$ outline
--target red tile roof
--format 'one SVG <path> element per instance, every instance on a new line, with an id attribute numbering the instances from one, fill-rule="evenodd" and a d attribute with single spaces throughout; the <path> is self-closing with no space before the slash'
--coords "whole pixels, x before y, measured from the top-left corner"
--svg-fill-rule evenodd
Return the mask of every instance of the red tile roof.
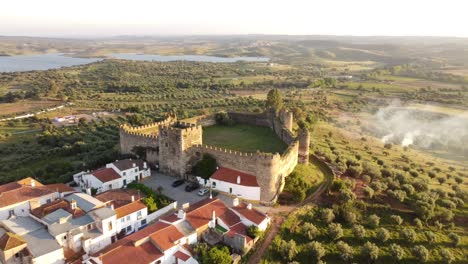
<path id="1" fill-rule="evenodd" d="M 132 168 L 134 163 L 139 169 L 139 170 L 143 170 L 144 168 L 144 161 L 138 159 L 134 160 L 130 159 L 124 159 L 126 160 L 121 160 L 113 162 L 112 164 L 120 170 L 122 171 Z"/>
<path id="2" fill-rule="evenodd" d="M 243 216 L 247 219 L 254 223 L 258 225 L 262 223 L 267 217 L 266 215 L 253 208 L 252 209 L 248 209 L 246 204 L 240 204 L 239 206 L 235 207 L 233 207 L 233 211 L 234 210 Z"/>
<path id="3" fill-rule="evenodd" d="M 178 218 L 177 214 L 172 214 L 167 216 L 161 217 L 161 220 L 171 223 L 176 222 L 178 220 L 180 220 L 180 218 Z"/>
<path id="4" fill-rule="evenodd" d="M 138 200 L 125 205 L 115 209 L 116 214 L 116 218 L 119 219 L 123 217 L 133 213 L 144 209 L 147 208 L 145 204 Z"/>
<path id="5" fill-rule="evenodd" d="M 207 198 L 190 206 L 186 213 L 186 219 L 193 228 L 197 229 L 206 225 L 212 220 L 212 216 L 213 210 L 215 213 L 215 217 L 220 218 L 224 221 L 226 221 L 228 225 L 237 222 L 241 220 L 236 216 L 234 216 L 221 200 L 217 199 L 211 199 Z"/>
<path id="6" fill-rule="evenodd" d="M 85 212 L 79 208 L 74 209 L 71 209 L 70 202 L 64 199 L 60 199 L 56 200 L 51 202 L 52 203 L 45 204 L 30 211 L 35 216 L 39 218 L 42 218 L 47 215 L 59 209 L 63 209 L 70 213 L 74 218 L 79 217 L 85 215 Z"/>
<path id="7" fill-rule="evenodd" d="M 188 255 L 183 252 L 179 251 L 178 251 L 174 253 L 174 257 L 175 257 L 184 261 L 186 261 L 192 257 Z"/>
<path id="8" fill-rule="evenodd" d="M 114 169 L 110 168 L 101 168 L 90 173 L 93 175 L 100 181 L 104 183 L 107 182 L 121 178 L 120 176 Z"/>
<path id="9" fill-rule="evenodd" d="M 0 208 L 31 200 L 44 196 L 49 195 L 55 192 L 46 188 L 39 182 L 29 177 L 19 181 L 6 184 L 0 186 Z M 35 187 L 31 187 L 31 181 L 34 181 Z"/>
<path id="10" fill-rule="evenodd" d="M 174 225 L 170 225 L 166 227 L 159 230 L 151 235 L 150 238 L 152 242 L 159 246 L 159 248 L 165 251 L 175 246 L 176 242 L 177 241 L 183 238 L 184 236 Z"/>
<path id="11" fill-rule="evenodd" d="M 247 235 L 247 226 L 246 226 L 241 222 L 237 224 L 233 226 L 232 226 L 227 234 L 228 236 L 232 237 L 236 234 L 242 235 L 242 236 L 246 237 L 247 241 L 248 242 L 252 240 L 252 238 Z"/>
<path id="12" fill-rule="evenodd" d="M 56 183 L 58 184 L 51 184 L 45 185 L 45 187 L 53 191 L 56 191 L 60 193 L 69 192 L 76 192 L 76 190 L 69 186 L 65 184 L 61 183 Z"/>
<path id="13" fill-rule="evenodd" d="M 259 187 L 256 177 L 252 175 L 235 170 L 223 167 L 220 167 L 211 177 L 211 179 L 214 179 L 235 184 L 237 184 L 238 177 L 240 177 L 240 185 L 244 186 Z"/>
<path id="14" fill-rule="evenodd" d="M 101 201 L 108 204 L 113 204 L 115 209 L 116 209 L 132 202 L 132 196 L 133 196 L 135 200 L 139 200 L 142 196 L 137 190 L 129 189 L 116 189 L 112 190 L 109 190 L 105 192 L 99 194 L 94 197 Z"/>

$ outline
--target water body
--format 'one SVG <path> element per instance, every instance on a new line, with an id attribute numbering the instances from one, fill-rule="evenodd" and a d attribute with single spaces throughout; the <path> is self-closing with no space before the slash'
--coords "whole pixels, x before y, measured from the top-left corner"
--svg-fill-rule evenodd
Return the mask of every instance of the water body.
<path id="1" fill-rule="evenodd" d="M 86 64 L 98 61 L 103 59 L 95 58 L 76 58 L 70 57 L 60 53 L 54 53 L 50 54 L 27 55 L 9 56 L 0 56 L 0 72 L 16 72 L 23 71 L 42 70 L 55 69 L 63 67 L 67 67 Z"/>
<path id="2" fill-rule="evenodd" d="M 110 54 L 113 58 L 129 60 L 144 61 L 158 61 L 162 62 L 177 61 L 187 61 L 206 62 L 227 63 L 231 63 L 240 61 L 255 62 L 265 62 L 269 61 L 269 58 L 263 57 L 223 57 L 200 55 L 154 55 L 146 54 L 124 53 L 120 53 L 118 54 Z"/>
<path id="3" fill-rule="evenodd" d="M 86 64 L 102 60 L 102 58 L 74 58 L 61 53 L 54 53 L 50 54 L 27 55 L 9 56 L 0 56 L 0 72 L 14 72 L 38 70 L 42 70 L 55 69 L 63 67 L 67 67 Z M 239 61 L 256 62 L 265 62 L 270 60 L 268 58 L 260 57 L 231 57 L 233 58 L 198 55 L 175 55 L 171 56 L 139 54 L 131 53 L 119 53 L 110 55 L 112 58 L 139 61 L 159 61 L 163 62 L 176 61 L 190 61 L 205 62 L 230 63 Z"/>

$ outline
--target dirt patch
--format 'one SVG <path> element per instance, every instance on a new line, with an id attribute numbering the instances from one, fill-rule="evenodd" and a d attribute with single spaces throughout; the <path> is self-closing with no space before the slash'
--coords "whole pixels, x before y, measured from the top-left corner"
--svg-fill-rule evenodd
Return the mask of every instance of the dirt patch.
<path id="1" fill-rule="evenodd" d="M 49 108 L 60 105 L 63 103 L 60 101 L 56 101 L 46 100 L 42 101 L 24 100 L 25 101 L 21 101 L 13 103 L 0 103 L 0 116 L 4 116 L 17 115 L 33 112 L 48 108 Z"/>

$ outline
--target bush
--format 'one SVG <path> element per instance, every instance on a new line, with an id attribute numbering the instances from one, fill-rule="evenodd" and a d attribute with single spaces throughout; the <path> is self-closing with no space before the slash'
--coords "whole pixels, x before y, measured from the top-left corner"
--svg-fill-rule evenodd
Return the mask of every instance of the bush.
<path id="1" fill-rule="evenodd" d="M 341 224 L 335 223 L 331 223 L 328 228 L 328 232 L 329 236 L 332 240 L 337 240 L 341 238 L 344 234 Z"/>
<path id="2" fill-rule="evenodd" d="M 236 122 L 230 118 L 228 114 L 225 112 L 220 112 L 215 115 L 215 120 L 218 125 L 227 126 L 232 126 L 236 124 Z"/>
<path id="3" fill-rule="evenodd" d="M 447 249 L 441 249 L 440 251 L 440 255 L 442 258 L 443 262 L 449 264 L 455 259 L 451 251 Z"/>
<path id="4" fill-rule="evenodd" d="M 405 253 L 404 249 L 400 246 L 396 244 L 392 244 L 389 250 L 391 255 L 395 260 L 399 261 L 404 258 Z"/>
<path id="5" fill-rule="evenodd" d="M 403 219 L 398 215 L 391 215 L 390 217 L 393 223 L 397 225 L 401 225 L 403 223 Z"/>
<path id="6" fill-rule="evenodd" d="M 346 243 L 342 241 L 338 241 L 338 242 L 336 245 L 336 247 L 339 253 L 341 259 L 345 261 L 346 262 L 352 259 L 353 255 L 353 250 L 351 246 L 350 246 Z"/>
<path id="7" fill-rule="evenodd" d="M 407 228 L 405 228 L 400 231 L 401 238 L 409 242 L 414 243 L 416 240 L 417 235 L 415 231 L 413 229 Z"/>
<path id="8" fill-rule="evenodd" d="M 378 240 L 382 241 L 380 242 L 385 242 L 390 238 L 390 234 L 388 230 L 384 228 L 379 228 L 377 231 L 377 236 Z"/>
<path id="9" fill-rule="evenodd" d="M 302 227 L 302 232 L 304 236 L 310 240 L 314 239 L 319 233 L 319 230 L 311 223 L 307 223 L 309 222 L 305 223 L 304 224 Z"/>
<path id="10" fill-rule="evenodd" d="M 312 242 L 310 242 L 307 246 L 310 252 L 315 258 L 318 262 L 326 253 L 326 251 L 325 249 L 320 242 L 314 241 Z"/>
<path id="11" fill-rule="evenodd" d="M 380 217 L 376 216 L 378 215 L 373 214 L 369 216 L 368 221 L 368 225 L 373 228 L 377 228 L 379 226 L 380 222 Z"/>
<path id="12" fill-rule="evenodd" d="M 324 222 L 329 224 L 330 223 L 335 219 L 335 214 L 334 214 L 332 209 L 327 208 L 322 210 L 322 219 Z"/>
<path id="13" fill-rule="evenodd" d="M 340 179 L 335 179 L 332 184 L 330 188 L 331 191 L 336 192 L 340 191 L 344 189 L 347 189 L 347 187 L 344 181 Z"/>
<path id="14" fill-rule="evenodd" d="M 352 230 L 355 237 L 361 239 L 365 238 L 366 234 L 366 229 L 361 225 L 353 225 Z"/>
<path id="15" fill-rule="evenodd" d="M 229 250 L 229 248 L 225 246 L 219 247 L 218 246 L 212 248 L 206 253 L 202 259 L 202 264 L 209 264 L 213 263 L 222 264 L 231 264 L 231 256 Z"/>
<path id="16" fill-rule="evenodd" d="M 252 238 L 255 238 L 261 235 L 262 233 L 262 232 L 257 226 L 253 225 L 252 225 L 248 227 L 246 231 L 247 235 Z"/>
<path id="17" fill-rule="evenodd" d="M 378 259 L 379 255 L 379 248 L 374 244 L 370 242 L 366 242 L 363 247 L 361 252 L 364 257 L 369 260 L 374 261 Z"/>
<path id="18" fill-rule="evenodd" d="M 413 251 L 414 256 L 420 261 L 422 262 L 426 262 L 429 258 L 430 255 L 428 250 L 423 246 L 422 245 L 418 245 L 414 247 L 412 251 Z"/>

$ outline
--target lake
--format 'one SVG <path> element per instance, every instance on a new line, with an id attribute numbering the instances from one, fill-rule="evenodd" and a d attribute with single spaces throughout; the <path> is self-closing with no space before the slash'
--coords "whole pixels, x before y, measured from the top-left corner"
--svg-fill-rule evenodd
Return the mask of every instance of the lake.
<path id="1" fill-rule="evenodd" d="M 60 53 L 53 53 L 51 54 L 25 55 L 11 56 L 0 56 L 0 72 L 12 72 L 38 70 L 42 70 L 55 69 L 63 67 L 67 67 L 86 64 L 102 60 L 102 58 L 77 58 L 66 56 Z M 230 63 L 239 61 L 258 62 L 265 62 L 270 60 L 268 58 L 260 57 L 233 57 L 229 58 L 225 57 L 208 56 L 200 55 L 173 55 L 169 56 L 128 53 L 120 53 L 118 54 L 111 54 L 110 57 L 117 59 L 133 60 L 138 61 L 158 61 L 165 62 L 182 60 L 187 61 L 207 62 L 226 63 Z"/>

